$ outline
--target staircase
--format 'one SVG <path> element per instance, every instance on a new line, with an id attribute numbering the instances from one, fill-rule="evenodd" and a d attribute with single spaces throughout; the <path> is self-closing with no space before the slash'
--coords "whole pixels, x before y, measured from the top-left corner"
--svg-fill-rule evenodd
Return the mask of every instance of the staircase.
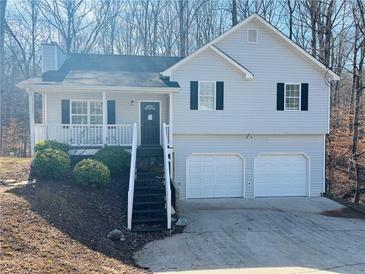
<path id="1" fill-rule="evenodd" d="M 143 232 L 154 231 L 163 231 L 167 229 L 166 192 L 164 182 L 164 173 L 163 168 L 164 164 L 163 149 L 160 145 L 154 146 L 139 146 L 137 150 L 136 171 L 136 177 L 134 191 L 132 221 L 132 231 L 139 231 Z"/>

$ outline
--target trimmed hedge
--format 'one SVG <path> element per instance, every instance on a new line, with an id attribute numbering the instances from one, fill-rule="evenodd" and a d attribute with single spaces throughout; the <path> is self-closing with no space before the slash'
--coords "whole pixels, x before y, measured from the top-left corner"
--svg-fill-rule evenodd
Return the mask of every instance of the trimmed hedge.
<path id="1" fill-rule="evenodd" d="M 93 159 L 84 159 L 78 163 L 75 167 L 73 171 L 74 171 L 75 182 L 80 185 L 83 186 L 99 187 L 104 186 L 109 182 L 110 172 L 107 166 L 103 164 L 103 163 Z"/>
<path id="2" fill-rule="evenodd" d="M 63 151 L 67 153 L 70 149 L 70 146 L 66 144 L 62 143 L 52 140 L 47 140 L 39 142 L 35 145 L 35 152 L 41 151 L 47 149 L 55 149 Z"/>
<path id="3" fill-rule="evenodd" d="M 55 179 L 62 178 L 67 172 L 70 166 L 70 158 L 68 154 L 63 151 L 54 149 L 44 149 L 37 152 L 36 153 L 32 162 L 32 166 L 34 169 L 35 173 L 41 177 L 46 178 L 51 178 Z"/>
<path id="4" fill-rule="evenodd" d="M 109 168 L 111 176 L 115 177 L 120 175 L 129 168 L 130 164 L 130 154 L 126 152 L 123 148 L 119 147 L 109 146 L 111 147 L 106 147 L 100 150 L 94 155 L 94 159 L 103 163 Z"/>

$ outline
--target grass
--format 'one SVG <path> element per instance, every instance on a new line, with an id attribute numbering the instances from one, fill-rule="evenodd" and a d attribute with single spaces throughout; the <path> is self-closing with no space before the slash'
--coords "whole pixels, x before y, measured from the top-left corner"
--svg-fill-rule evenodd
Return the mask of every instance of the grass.
<path id="1" fill-rule="evenodd" d="M 27 180 L 29 176 L 30 170 L 30 165 L 31 159 L 29 158 L 6 157 L 5 157 L 0 157 L 0 181 L 8 179 L 14 179 L 18 181 L 20 181 Z"/>

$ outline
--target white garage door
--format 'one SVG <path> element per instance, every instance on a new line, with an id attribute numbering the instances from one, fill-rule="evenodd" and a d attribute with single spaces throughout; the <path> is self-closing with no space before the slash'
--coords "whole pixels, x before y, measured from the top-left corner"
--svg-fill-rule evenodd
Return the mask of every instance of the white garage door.
<path id="1" fill-rule="evenodd" d="M 207 154 L 201 155 L 191 155 L 187 162 L 187 198 L 207 198 L 230 197 L 243 197 L 243 159 L 236 155 Z"/>
<path id="2" fill-rule="evenodd" d="M 307 196 L 307 159 L 302 155 L 263 155 L 257 157 L 255 163 L 255 196 L 258 197 L 283 196 Z"/>

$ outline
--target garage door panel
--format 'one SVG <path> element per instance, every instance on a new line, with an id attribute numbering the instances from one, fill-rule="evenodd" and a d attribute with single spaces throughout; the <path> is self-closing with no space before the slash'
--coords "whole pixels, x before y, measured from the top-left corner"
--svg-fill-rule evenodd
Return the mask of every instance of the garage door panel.
<path id="1" fill-rule="evenodd" d="M 187 194 L 187 198 L 203 198 L 226 197 L 242 197 L 243 181 L 243 160 L 237 155 L 220 155 L 211 154 L 207 155 L 193 155 L 188 160 Z"/>
<path id="2" fill-rule="evenodd" d="M 287 155 L 262 155 L 257 158 L 255 164 L 255 197 L 281 196 L 307 196 L 307 159 L 302 155 Z"/>

